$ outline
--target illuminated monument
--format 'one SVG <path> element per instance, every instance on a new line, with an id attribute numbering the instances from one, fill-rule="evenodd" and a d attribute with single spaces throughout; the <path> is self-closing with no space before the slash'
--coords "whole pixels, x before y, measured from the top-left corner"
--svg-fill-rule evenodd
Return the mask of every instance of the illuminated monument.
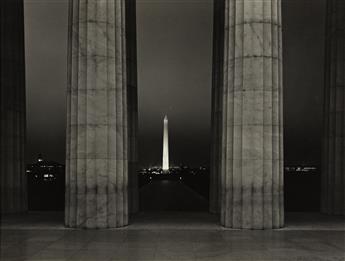
<path id="1" fill-rule="evenodd" d="M 164 124 L 163 141 L 163 156 L 162 167 L 163 171 L 168 171 L 169 169 L 169 152 L 168 135 L 168 119 L 166 115 L 165 114 L 164 120 Z"/>

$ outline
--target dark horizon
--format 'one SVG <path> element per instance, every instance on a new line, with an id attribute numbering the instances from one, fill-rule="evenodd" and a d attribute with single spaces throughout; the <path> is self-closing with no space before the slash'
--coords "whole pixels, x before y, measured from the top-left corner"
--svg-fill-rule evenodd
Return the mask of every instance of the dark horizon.
<path id="1" fill-rule="evenodd" d="M 212 59 L 212 42 L 213 0 L 193 1 L 153 1 L 137 0 L 137 30 L 139 109 L 139 165 L 161 164 L 163 116 L 168 113 L 169 121 L 170 147 L 171 162 L 177 164 L 183 163 L 191 166 L 209 165 Z M 283 41 L 284 89 L 285 163 L 290 164 L 303 162 L 320 165 L 321 159 L 324 47 L 325 0 L 309 1 L 284 0 L 283 5 Z M 25 0 L 27 103 L 27 152 L 26 161 L 29 163 L 35 160 L 38 154 L 42 153 L 44 158 L 64 163 L 65 147 L 65 101 L 67 61 L 67 0 L 42 1 Z"/>

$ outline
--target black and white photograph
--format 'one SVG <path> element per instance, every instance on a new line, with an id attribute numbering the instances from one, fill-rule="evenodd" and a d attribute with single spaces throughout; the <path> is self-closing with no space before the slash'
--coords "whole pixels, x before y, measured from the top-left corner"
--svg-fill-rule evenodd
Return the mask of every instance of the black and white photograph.
<path id="1" fill-rule="evenodd" d="M 0 0 L 0 260 L 9 261 L 68 260 L 129 261 L 345 261 L 345 0 Z"/>

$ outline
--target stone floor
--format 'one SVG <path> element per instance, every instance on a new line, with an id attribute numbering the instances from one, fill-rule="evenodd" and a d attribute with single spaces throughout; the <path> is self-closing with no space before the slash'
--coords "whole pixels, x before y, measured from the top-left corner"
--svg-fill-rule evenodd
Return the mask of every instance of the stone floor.
<path id="1" fill-rule="evenodd" d="M 2 220 L 0 241 L 1 247 L 0 260 L 7 260 L 167 260 L 296 260 L 345 260 L 345 219 L 338 217 L 329 217 L 314 213 L 303 214 L 299 213 L 287 214 L 287 226 L 283 229 L 267 231 L 241 230 L 224 229 L 217 224 L 217 218 L 207 213 L 197 212 L 146 212 L 135 216 L 128 227 L 120 229 L 94 230 L 65 229 L 62 224 L 63 217 L 62 213 L 31 213 L 27 215 L 19 215 L 4 216 Z"/>

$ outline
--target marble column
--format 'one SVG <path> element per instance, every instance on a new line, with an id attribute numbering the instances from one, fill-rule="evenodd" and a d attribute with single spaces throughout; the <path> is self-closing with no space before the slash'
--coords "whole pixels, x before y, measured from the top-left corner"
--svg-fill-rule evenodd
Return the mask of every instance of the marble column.
<path id="1" fill-rule="evenodd" d="M 284 222 L 283 189 L 283 116 L 282 109 L 283 105 L 282 72 L 282 42 L 281 19 L 281 0 L 225 0 L 224 17 L 223 83 L 222 94 L 222 127 L 221 136 L 222 140 L 221 155 L 221 224 L 226 227 L 250 229 L 264 229 L 279 228 L 283 226 Z"/>
<path id="2" fill-rule="evenodd" d="M 324 131 L 322 181 L 321 208 L 323 213 L 338 215 L 345 215 L 345 2 L 342 0 L 328 0 L 327 7 L 326 45 L 325 62 L 325 80 L 324 115 Z"/>
<path id="3" fill-rule="evenodd" d="M 210 172 L 210 182 L 209 209 L 211 213 L 220 213 L 220 163 L 221 147 L 222 113 L 221 115 L 222 107 L 222 94 L 221 90 L 223 81 L 222 74 L 223 76 L 223 60 L 224 38 L 224 7 L 225 1 L 214 0 L 213 13 L 214 13 L 213 20 L 213 57 L 212 80 L 212 90 L 211 123 L 211 130 L 212 134 L 211 139 L 211 149 Z"/>
<path id="4" fill-rule="evenodd" d="M 136 28 L 136 0 L 126 0 L 126 36 L 127 44 L 126 48 L 127 52 L 127 71 L 128 115 L 129 122 L 128 123 L 129 142 L 128 153 L 129 151 L 128 160 L 128 168 L 129 202 L 129 209 L 130 213 L 134 213 L 138 212 L 139 208 L 138 179 L 137 169 L 138 153 L 137 135 L 138 131 L 138 106 L 137 83 L 137 61 Z"/>
<path id="5" fill-rule="evenodd" d="M 66 165 L 65 223 L 67 227 L 101 228 L 120 227 L 128 224 L 128 110 L 126 58 L 125 5 L 125 0 L 106 0 L 102 1 L 94 0 L 85 1 L 81 0 L 70 0 L 69 64 L 68 91 L 67 142 Z"/>
<path id="6" fill-rule="evenodd" d="M 0 145 L 1 149 L 0 162 L 0 167 L 1 171 L 0 175 L 1 189 L 0 193 L 1 213 L 19 213 L 27 210 L 27 185 L 25 171 L 25 162 L 24 153 L 26 126 L 26 110 L 25 87 L 25 66 L 24 43 L 24 25 L 23 0 L 3 0 L 0 4 L 0 35 L 1 43 L 0 54 L 1 60 L 0 73 L 0 111 L 1 123 L 0 128 L 1 134 Z"/>

